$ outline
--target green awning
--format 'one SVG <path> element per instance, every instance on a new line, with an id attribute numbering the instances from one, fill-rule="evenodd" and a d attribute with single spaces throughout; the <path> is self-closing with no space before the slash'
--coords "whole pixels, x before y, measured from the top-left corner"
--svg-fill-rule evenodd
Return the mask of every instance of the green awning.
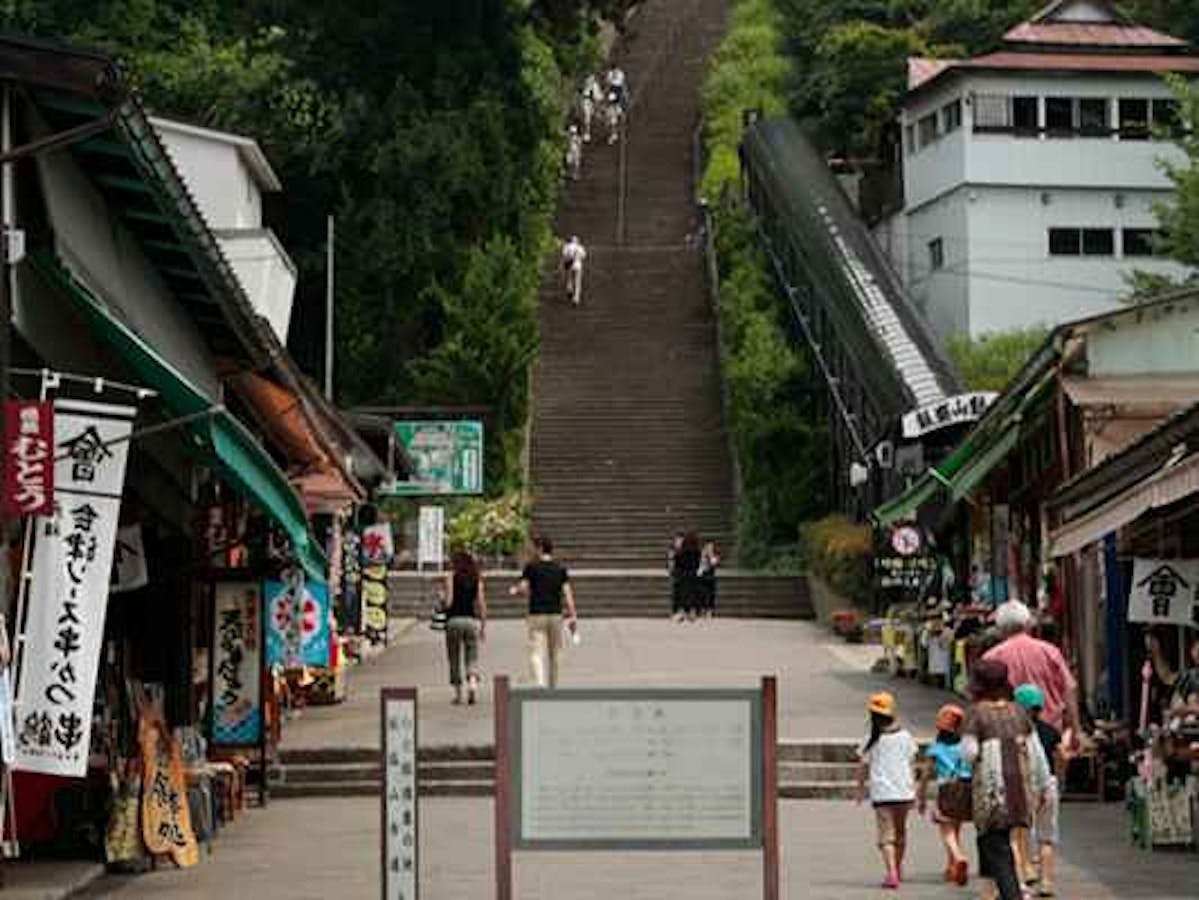
<path id="1" fill-rule="evenodd" d="M 50 253 L 32 253 L 30 259 L 39 273 L 64 290 L 87 319 L 97 335 L 115 349 L 146 386 L 156 391 L 169 409 L 176 415 L 187 416 L 211 410 L 211 414 L 191 425 L 192 431 L 210 451 L 223 477 L 249 500 L 261 506 L 288 533 L 295 556 L 308 577 L 322 583 L 326 581 L 327 562 L 310 534 L 303 505 L 283 472 L 243 424 L 220 405 L 214 403 L 132 330 L 117 318 Z"/>
<path id="2" fill-rule="evenodd" d="M 950 493 L 954 501 L 961 499 L 986 478 L 989 473 L 1007 457 L 1017 442 L 1020 434 L 1019 422 L 1014 422 L 1003 431 L 997 440 L 972 459 L 954 476 L 950 480 Z"/>
<path id="3" fill-rule="evenodd" d="M 932 475 L 926 473 L 909 487 L 903 494 L 875 509 L 872 515 L 878 526 L 885 527 L 897 521 L 914 518 L 918 509 L 935 495 L 940 485 L 939 481 Z"/>

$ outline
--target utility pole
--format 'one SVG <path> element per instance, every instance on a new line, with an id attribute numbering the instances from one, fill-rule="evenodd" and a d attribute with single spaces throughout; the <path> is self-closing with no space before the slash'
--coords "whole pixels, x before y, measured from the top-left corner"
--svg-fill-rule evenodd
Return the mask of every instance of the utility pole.
<path id="1" fill-rule="evenodd" d="M 325 345 L 324 390 L 326 398 L 332 403 L 334 398 L 333 380 L 334 364 L 334 250 L 335 232 L 334 217 L 331 213 L 327 218 L 326 298 Z"/>

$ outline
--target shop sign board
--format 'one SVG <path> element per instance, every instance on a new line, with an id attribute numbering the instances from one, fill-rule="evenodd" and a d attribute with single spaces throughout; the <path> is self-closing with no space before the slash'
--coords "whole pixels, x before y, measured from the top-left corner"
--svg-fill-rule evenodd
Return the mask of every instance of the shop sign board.
<path id="1" fill-rule="evenodd" d="M 28 515 L 49 515 L 53 512 L 54 496 L 54 403 L 7 400 L 4 405 L 5 473 L 3 498 L 0 502 L 6 515 L 16 517 Z"/>
<path id="2" fill-rule="evenodd" d="M 709 849 L 762 847 L 762 704 L 759 690 L 564 690 L 518 689 L 511 692 L 511 768 L 515 847 L 519 849 Z"/>
<path id="3" fill-rule="evenodd" d="M 445 523 L 443 506 L 421 506 L 419 512 L 418 566 L 422 568 L 427 565 L 439 567 L 444 563 Z"/>
<path id="4" fill-rule="evenodd" d="M 148 571 L 141 525 L 135 524 L 118 529 L 114 554 L 111 579 L 110 592 L 115 594 L 139 589 L 149 584 Z"/>
<path id="5" fill-rule="evenodd" d="M 973 392 L 949 397 L 935 403 L 923 406 L 904 415 L 901 420 L 902 435 L 906 439 L 915 439 L 933 431 L 959 424 L 978 421 L 998 396 L 997 392 Z"/>
<path id="6" fill-rule="evenodd" d="M 1142 623 L 1188 625 L 1199 627 L 1199 560 L 1166 560 L 1135 558 L 1128 607 L 1128 621 Z"/>
<path id="7" fill-rule="evenodd" d="M 384 688 L 381 692 L 382 765 L 384 782 L 382 796 L 382 893 L 384 900 L 417 900 L 419 887 L 419 819 L 417 773 L 417 699 L 415 688 Z"/>
<path id="8" fill-rule="evenodd" d="M 93 703 L 103 638 L 110 577 L 123 488 L 129 438 L 136 410 L 131 407 L 70 400 L 55 401 L 55 514 L 35 519 L 35 540 L 26 627 L 18 662 L 16 769 L 74 778 L 87 774 Z"/>
<path id="9" fill-rule="evenodd" d="M 305 666 L 324 668 L 329 666 L 331 655 L 331 639 L 329 594 L 327 585 L 296 578 L 291 580 L 268 580 L 265 585 L 267 639 L 266 644 L 268 665 L 280 665 L 290 668 Z"/>
<path id="10" fill-rule="evenodd" d="M 264 709 L 262 699 L 263 662 L 262 651 L 262 588 L 258 582 L 217 582 L 214 587 L 213 645 L 210 683 L 212 694 L 210 706 L 212 713 L 211 741 L 215 746 L 236 747 L 257 746 L 263 737 Z"/>
<path id="11" fill-rule="evenodd" d="M 409 480 L 396 482 L 390 491 L 399 496 L 472 495 L 481 493 L 483 488 L 483 465 L 484 445 L 483 422 L 463 420 L 459 421 L 402 421 L 395 424 L 396 433 L 413 465 Z"/>

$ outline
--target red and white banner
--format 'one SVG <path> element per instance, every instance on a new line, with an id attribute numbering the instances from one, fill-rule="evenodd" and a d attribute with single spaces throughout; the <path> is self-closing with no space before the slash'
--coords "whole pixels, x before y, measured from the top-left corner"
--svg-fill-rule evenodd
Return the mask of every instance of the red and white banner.
<path id="1" fill-rule="evenodd" d="M 33 402 L 9 399 L 4 406 L 4 442 L 5 464 L 4 491 L 1 503 L 7 516 L 46 515 L 52 513 L 54 498 L 54 476 L 53 453 L 54 446 L 53 407 L 52 402 Z"/>
<path id="2" fill-rule="evenodd" d="M 18 770 L 78 778 L 87 773 L 93 708 L 130 435 L 136 410 L 130 407 L 61 399 L 55 403 L 56 507 L 54 514 L 37 518 L 24 643 L 20 655 L 16 706 Z"/>

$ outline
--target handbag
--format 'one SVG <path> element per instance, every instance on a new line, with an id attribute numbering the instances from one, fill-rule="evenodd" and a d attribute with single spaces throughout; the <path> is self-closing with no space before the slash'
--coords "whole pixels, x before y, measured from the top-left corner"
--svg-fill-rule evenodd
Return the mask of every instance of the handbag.
<path id="1" fill-rule="evenodd" d="M 429 628 L 434 631 L 445 631 L 448 619 L 447 611 L 442 607 L 440 603 L 434 602 L 430 617 Z"/>
<path id="2" fill-rule="evenodd" d="M 956 779 L 944 783 L 938 786 L 936 803 L 938 811 L 947 818 L 959 821 L 970 821 L 973 817 L 973 788 L 972 781 L 967 779 Z"/>

